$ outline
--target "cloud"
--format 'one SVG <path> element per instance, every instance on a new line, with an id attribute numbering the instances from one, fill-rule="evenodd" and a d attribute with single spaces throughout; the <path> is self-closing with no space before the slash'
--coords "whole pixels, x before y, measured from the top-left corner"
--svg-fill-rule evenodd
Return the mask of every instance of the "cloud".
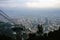
<path id="1" fill-rule="evenodd" d="M 0 1 L 0 7 L 9 8 L 15 8 L 16 6 L 16 8 L 20 7 L 24 7 L 25 6 L 24 1 L 18 0 L 10 0 L 6 1 Z"/>
<path id="2" fill-rule="evenodd" d="M 28 2 L 26 3 L 27 7 L 32 8 L 60 8 L 60 1 L 58 0 L 41 0 L 38 2 Z"/>
<path id="3" fill-rule="evenodd" d="M 12 8 L 16 8 L 14 7 L 19 8 L 23 7 L 34 8 L 60 8 L 60 0 L 0 0 L 0 7 L 5 7 L 8 8 L 6 7 Z"/>
<path id="4" fill-rule="evenodd" d="M 26 6 L 24 4 L 12 3 L 14 4 L 10 3 L 8 4 L 0 4 L 0 7 L 5 8 L 20 8 Z"/>

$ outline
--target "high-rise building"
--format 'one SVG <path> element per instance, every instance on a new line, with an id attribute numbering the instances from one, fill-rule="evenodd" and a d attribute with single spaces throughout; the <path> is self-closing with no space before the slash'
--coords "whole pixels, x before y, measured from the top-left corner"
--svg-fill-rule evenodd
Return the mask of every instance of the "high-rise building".
<path id="1" fill-rule="evenodd" d="M 43 24 L 48 25 L 49 23 L 49 21 L 47 17 L 45 19 L 45 23 Z"/>

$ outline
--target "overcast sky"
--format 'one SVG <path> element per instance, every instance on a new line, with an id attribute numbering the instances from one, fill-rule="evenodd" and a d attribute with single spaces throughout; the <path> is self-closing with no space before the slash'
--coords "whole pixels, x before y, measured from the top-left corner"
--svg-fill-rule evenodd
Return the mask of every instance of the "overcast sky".
<path id="1" fill-rule="evenodd" d="M 60 0 L 0 0 L 0 7 L 4 8 L 8 8 L 6 7 L 11 8 L 20 8 L 24 7 L 31 8 L 60 8 Z"/>
<path id="2" fill-rule="evenodd" d="M 35 16 L 53 16 L 54 15 L 54 16 L 60 16 L 60 0 L 0 0 L 0 9 L 2 9 L 6 14 L 8 14 L 9 16 L 11 16 L 11 17 L 17 17 L 18 16 L 19 17 L 19 16 L 33 16 L 34 14 Z M 58 10 L 55 9 L 53 10 L 53 8 L 58 8 Z M 41 9 L 38 8 L 43 8 L 41 12 Z M 37 8 L 37 9 L 33 9 L 33 8 Z M 46 8 L 45 10 L 43 9 Z M 29 10 L 28 8 L 30 8 Z M 51 10 L 49 8 L 51 8 Z M 48 11 L 47 8 L 48 8 Z M 23 8 L 21 9 L 21 8 Z M 46 11 L 45 10 L 46 10 Z M 52 11 L 51 11 L 52 10 Z"/>

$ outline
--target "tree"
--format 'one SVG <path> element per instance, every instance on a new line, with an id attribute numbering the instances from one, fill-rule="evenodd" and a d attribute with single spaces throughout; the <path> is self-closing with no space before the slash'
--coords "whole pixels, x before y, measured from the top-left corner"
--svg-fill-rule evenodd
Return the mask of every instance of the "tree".
<path id="1" fill-rule="evenodd" d="M 24 29 L 25 25 L 24 27 L 21 23 L 21 25 L 15 25 L 15 27 L 11 29 L 15 32 L 16 32 L 16 40 L 22 40 L 22 35 L 21 34 Z"/>
<path id="2" fill-rule="evenodd" d="M 42 25 L 38 24 L 37 28 L 38 26 L 38 31 L 36 32 L 40 35 L 44 34 L 43 33 L 43 29 Z"/>
<path id="3" fill-rule="evenodd" d="M 0 22 L 0 34 L 3 37 L 2 39 L 4 38 L 4 36 L 6 37 L 10 37 L 14 39 L 13 30 L 11 30 L 11 26 L 12 26 L 8 21 L 6 24 L 5 22 Z M 3 35 L 5 35 L 3 36 Z M 1 38 L 1 37 L 0 38 Z"/>

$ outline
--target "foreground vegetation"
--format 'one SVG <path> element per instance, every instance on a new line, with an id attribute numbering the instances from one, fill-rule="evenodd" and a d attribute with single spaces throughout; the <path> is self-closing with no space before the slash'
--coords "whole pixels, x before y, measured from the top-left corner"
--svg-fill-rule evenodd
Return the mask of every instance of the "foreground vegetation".
<path id="1" fill-rule="evenodd" d="M 20 32 L 21 34 L 21 32 L 23 29 L 21 28 L 13 28 L 13 30 L 9 27 L 11 27 L 11 24 L 10 23 L 0 22 L 0 40 L 22 40 L 22 36 L 18 36 L 21 35 L 19 34 L 19 30 L 21 30 Z M 37 24 L 39 25 L 36 26 L 38 27 L 38 31 L 35 33 L 31 33 L 27 35 L 30 36 L 26 39 L 23 40 L 60 40 L 60 27 L 59 30 L 56 30 L 52 32 L 51 30 L 47 35 L 47 33 L 43 34 L 43 30 L 42 25 Z M 12 33 L 15 31 L 17 34 L 16 35 Z M 22 28 L 22 25 L 21 26 Z"/>

